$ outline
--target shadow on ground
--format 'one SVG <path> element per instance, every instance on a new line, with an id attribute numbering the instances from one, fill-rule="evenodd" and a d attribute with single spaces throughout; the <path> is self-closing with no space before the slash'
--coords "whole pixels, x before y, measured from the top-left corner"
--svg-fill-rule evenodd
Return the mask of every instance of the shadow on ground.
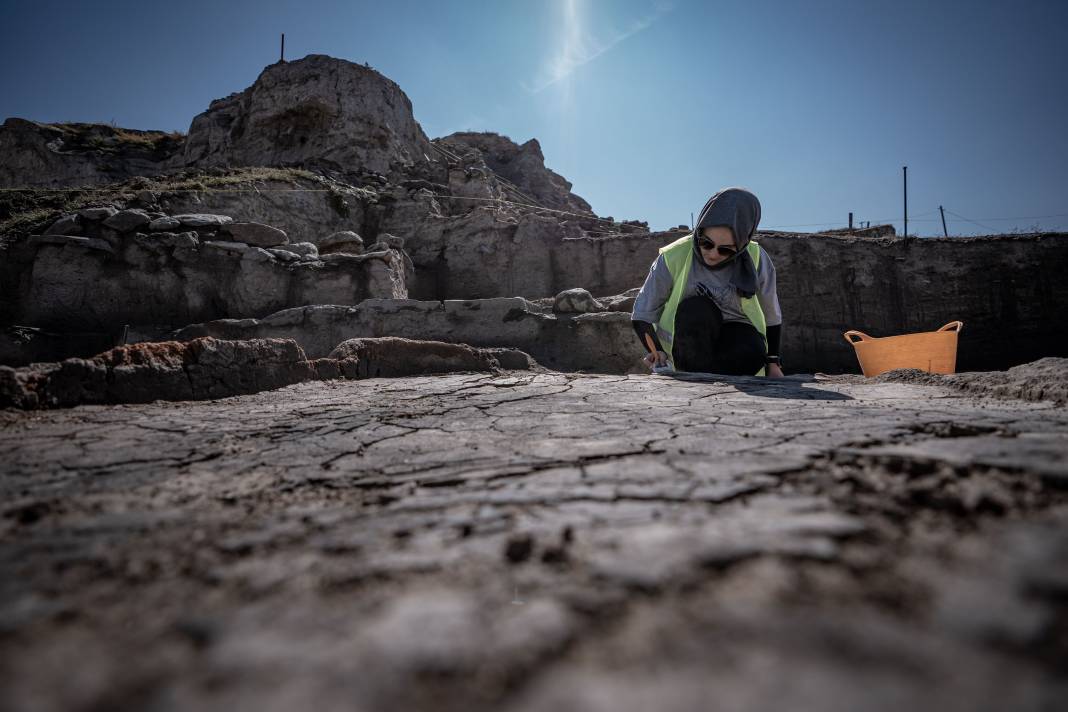
<path id="1" fill-rule="evenodd" d="M 748 395 L 765 398 L 777 398 L 795 400 L 808 400 L 841 401 L 854 400 L 853 397 L 839 392 L 809 387 L 805 384 L 817 382 L 812 374 L 802 374 L 789 376 L 779 379 L 772 379 L 755 376 L 729 376 L 717 374 L 684 372 L 675 372 L 668 374 L 660 374 L 666 377 L 681 381 L 703 383 L 720 383 L 731 386 Z"/>

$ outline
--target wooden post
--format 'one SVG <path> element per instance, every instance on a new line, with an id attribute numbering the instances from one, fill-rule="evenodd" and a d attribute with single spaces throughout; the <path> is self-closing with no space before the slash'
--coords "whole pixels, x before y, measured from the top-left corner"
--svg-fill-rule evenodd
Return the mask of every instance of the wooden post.
<path id="1" fill-rule="evenodd" d="M 904 182 L 903 187 L 904 211 L 904 235 L 908 236 L 907 207 L 907 166 L 903 166 L 903 178 Z"/>
<path id="2" fill-rule="evenodd" d="M 941 215 L 942 222 L 943 226 L 944 236 L 948 238 L 948 233 L 946 227 L 944 212 L 943 206 L 940 205 L 939 208 Z"/>
<path id="3" fill-rule="evenodd" d="M 282 32 L 281 39 L 281 45 L 280 62 L 284 62 L 285 35 Z"/>
<path id="4" fill-rule="evenodd" d="M 849 232 L 852 236 L 853 232 L 853 213 L 849 211 L 848 218 Z"/>

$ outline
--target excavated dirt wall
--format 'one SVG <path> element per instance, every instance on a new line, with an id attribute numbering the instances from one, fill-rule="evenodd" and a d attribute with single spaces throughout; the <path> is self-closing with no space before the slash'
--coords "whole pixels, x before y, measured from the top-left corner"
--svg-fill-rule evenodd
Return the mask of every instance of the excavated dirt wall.
<path id="1" fill-rule="evenodd" d="M 777 267 L 779 295 L 785 319 L 782 351 L 790 372 L 858 372 L 856 356 L 841 334 L 854 327 L 876 337 L 931 330 L 956 319 L 965 322 L 958 346 L 958 370 L 999 370 L 1047 356 L 1068 356 L 1068 324 L 1058 316 L 1057 306 L 1068 302 L 1068 283 L 1060 275 L 1068 261 L 1068 238 L 1064 235 L 944 239 L 858 238 L 771 234 L 759 237 Z M 494 229 L 487 223 L 473 232 L 486 240 L 449 240 L 443 251 L 467 266 L 464 273 L 439 263 L 433 275 L 438 291 L 467 293 L 548 294 L 582 284 L 595 294 L 615 294 L 640 285 L 660 246 L 676 238 L 678 233 L 596 239 L 559 239 L 553 246 L 546 230 L 528 229 L 524 242 L 510 239 L 489 250 Z M 124 293 L 131 298 L 103 297 L 121 283 L 82 269 L 48 284 L 37 280 L 21 324 L 88 331 L 103 327 L 115 334 L 122 324 L 168 323 L 155 312 L 180 309 L 175 297 L 242 285 L 221 275 L 196 288 L 168 271 L 129 275 Z M 602 325 L 607 348 L 600 351 L 560 338 L 516 336 L 502 320 L 488 319 L 471 306 L 465 329 L 438 328 L 428 315 L 412 321 L 404 309 L 386 309 L 371 326 L 360 326 L 345 337 L 394 335 L 420 339 L 429 331 L 437 338 L 487 346 L 513 346 L 528 351 L 548 366 L 624 373 L 641 353 L 626 319 L 617 313 Z M 322 271 L 311 270 L 300 295 L 284 294 L 307 304 L 359 301 L 360 295 L 342 285 L 336 295 Z M 97 311 L 109 304 L 125 305 L 127 311 L 93 319 L 61 320 L 71 312 L 61 306 L 75 287 L 82 289 L 76 302 Z M 262 316 L 272 312 L 266 301 L 255 309 L 201 311 L 170 323 L 186 323 L 224 316 Z M 57 274 L 69 272 L 66 253 L 74 249 L 46 245 L 50 257 L 40 264 L 56 264 Z M 237 277 L 251 269 L 289 273 L 294 268 L 267 263 L 243 266 Z M 419 243 L 411 248 L 418 282 L 425 286 L 429 267 L 419 268 Z M 240 289 L 245 301 L 259 303 L 270 296 L 266 290 Z M 107 255 L 78 250 L 88 267 L 111 260 Z M 435 314 L 442 302 L 423 300 L 420 313 Z M 478 215 L 449 219 L 471 227 Z M 218 300 L 200 299 L 203 308 L 224 304 Z M 140 279 L 155 285 L 129 291 Z M 179 280 L 182 288 L 164 289 L 169 280 Z M 531 216 L 514 231 L 521 235 L 522 225 L 540 223 Z M 323 336 L 291 335 L 303 342 Z M 472 306 L 497 301 L 465 299 Z M 155 293 L 168 302 L 153 307 Z M 92 355 L 67 351 L 55 357 Z M 326 353 L 343 339 L 323 345 Z M 207 327 L 205 334 L 226 335 Z"/>
<path id="2" fill-rule="evenodd" d="M 784 315 L 783 352 L 787 365 L 796 371 L 858 371 L 855 354 L 841 334 L 855 328 L 875 337 L 934 330 L 953 320 L 964 321 L 958 352 L 958 370 L 999 370 L 1047 356 L 1068 356 L 1068 322 L 1060 316 L 1064 304 L 1068 304 L 1068 281 L 1063 278 L 1068 262 L 1068 233 L 966 238 L 867 238 L 771 233 L 757 236 L 776 266 L 780 301 Z M 659 248 L 682 235 L 680 231 L 598 239 L 565 240 L 558 264 L 588 275 L 583 285 L 575 273 L 573 286 L 583 286 L 596 295 L 617 294 L 642 284 Z"/>

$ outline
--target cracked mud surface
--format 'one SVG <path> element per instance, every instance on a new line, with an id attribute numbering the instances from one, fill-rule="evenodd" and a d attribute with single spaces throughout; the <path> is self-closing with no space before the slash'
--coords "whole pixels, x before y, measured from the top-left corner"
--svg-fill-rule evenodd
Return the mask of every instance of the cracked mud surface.
<path id="1" fill-rule="evenodd" d="M 989 399 L 933 386 L 840 380 L 682 379 L 552 374 L 446 376 L 309 383 L 221 401 L 85 407 L 56 412 L 0 412 L 0 707 L 7 709 L 358 709 L 523 710 L 1052 710 L 1068 696 L 1068 413 L 1054 404 Z"/>

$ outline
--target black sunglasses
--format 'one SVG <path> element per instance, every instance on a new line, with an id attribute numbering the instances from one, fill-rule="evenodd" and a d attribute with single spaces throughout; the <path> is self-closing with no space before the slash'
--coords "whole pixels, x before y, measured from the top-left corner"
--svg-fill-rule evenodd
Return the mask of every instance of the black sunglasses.
<path id="1" fill-rule="evenodd" d="M 737 253 L 737 250 L 734 246 L 718 245 L 711 241 L 703 238 L 698 241 L 699 248 L 706 250 L 716 250 L 721 256 L 730 256 Z"/>

